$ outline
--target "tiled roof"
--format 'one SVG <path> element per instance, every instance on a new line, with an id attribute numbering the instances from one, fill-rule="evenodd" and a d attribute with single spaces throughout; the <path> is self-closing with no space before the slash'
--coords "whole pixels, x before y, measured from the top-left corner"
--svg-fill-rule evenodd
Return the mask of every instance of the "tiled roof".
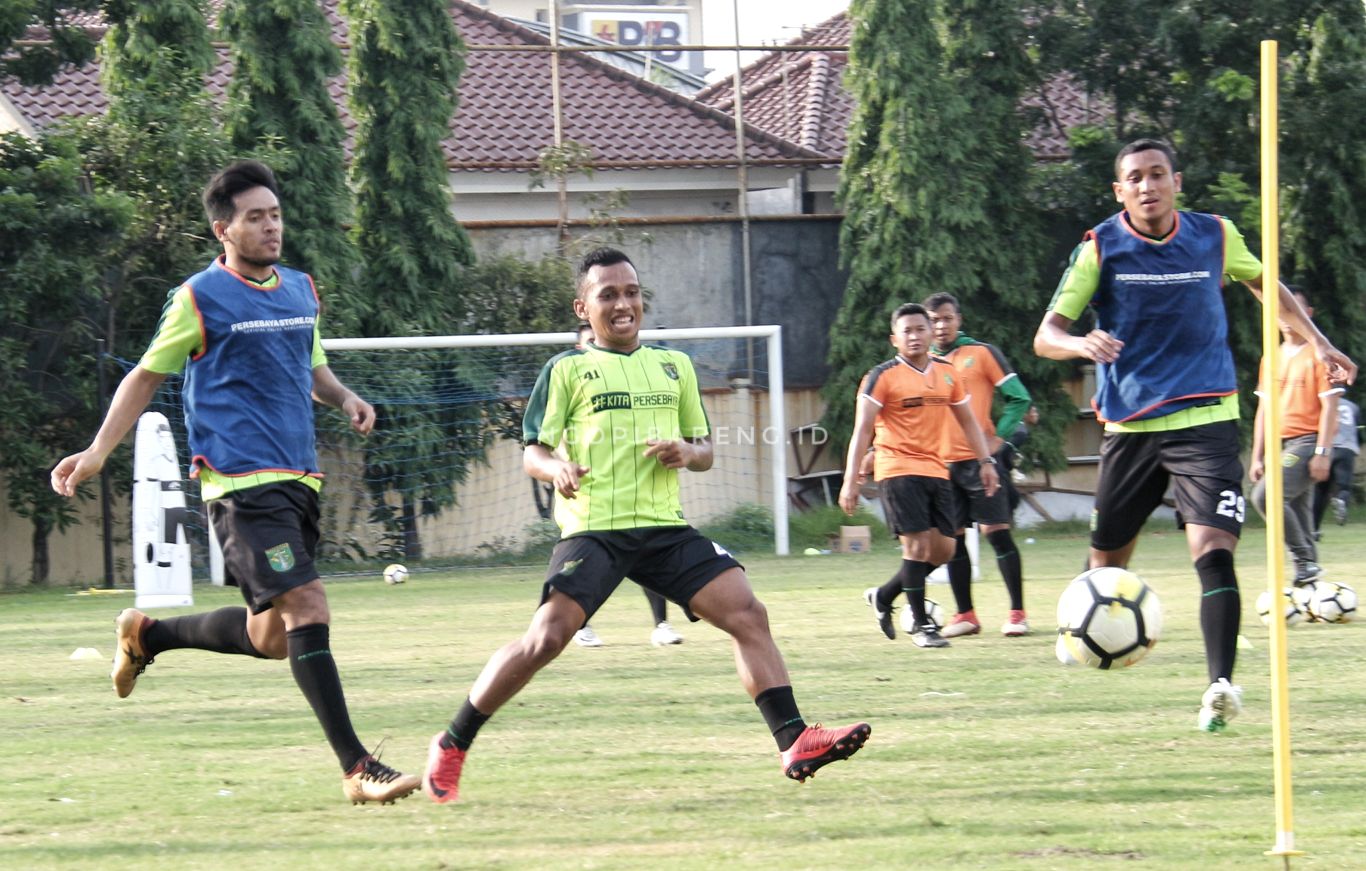
<path id="1" fill-rule="evenodd" d="M 580 52 L 561 57 L 563 137 L 592 147 L 596 162 L 621 164 L 697 160 L 732 161 L 736 155 L 734 119 L 726 113 L 629 74 Z M 444 150 L 452 169 L 488 171 L 529 166 L 553 140 L 549 52 L 470 51 L 458 91 L 460 100 Z M 95 67 L 61 72 L 51 86 L 26 88 L 11 80 L 0 83 L 0 89 L 30 124 L 41 129 L 64 117 L 101 113 L 108 104 Z M 450 0 L 451 13 L 465 43 L 471 45 L 549 45 L 548 38 L 461 0 Z M 821 155 L 761 129 L 747 130 L 746 153 L 750 160 L 813 158 Z M 210 93 L 223 94 L 231 74 L 226 51 L 222 49 L 209 84 Z M 330 85 L 348 134 L 356 128 L 344 99 L 344 79 L 338 76 Z M 346 45 L 347 25 L 336 13 L 336 0 L 328 0 L 323 4 L 338 44 Z"/>
<path id="2" fill-rule="evenodd" d="M 1037 94 L 1025 97 L 1021 102 L 1024 107 L 1040 110 L 1043 117 L 1041 122 L 1026 138 L 1026 142 L 1038 160 L 1064 161 L 1072 154 L 1068 142 L 1068 130 L 1083 124 L 1103 124 L 1110 118 L 1111 111 L 1108 103 L 1089 94 L 1070 76 L 1063 74 L 1048 80 Z"/>
<path id="3" fill-rule="evenodd" d="M 743 115 L 746 123 L 823 154 L 842 157 L 846 146 L 846 132 L 856 104 L 842 82 L 848 58 L 848 52 L 819 50 L 806 52 L 773 52 L 741 70 Z M 1104 104 L 1089 97 L 1069 76 L 1051 78 L 1038 93 L 1022 99 L 1022 107 L 1043 109 L 1043 122 L 1026 137 L 1026 142 L 1039 160 L 1064 160 L 1070 155 L 1066 132 L 1079 124 L 1100 122 L 1108 113 Z M 808 30 L 788 45 L 848 45 L 853 31 L 847 13 L 843 12 Z M 723 111 L 734 112 L 734 77 L 729 77 L 704 88 L 695 98 Z"/>
<path id="4" fill-rule="evenodd" d="M 848 59 L 847 51 L 812 50 L 803 52 L 774 52 L 741 69 L 742 107 L 745 122 L 823 154 L 842 157 L 846 143 L 846 132 L 855 104 L 841 81 Z M 847 46 L 853 32 L 847 13 L 842 12 L 809 30 L 787 45 L 822 45 Z M 734 113 L 734 76 L 711 85 L 696 95 L 696 99 L 729 113 Z"/>

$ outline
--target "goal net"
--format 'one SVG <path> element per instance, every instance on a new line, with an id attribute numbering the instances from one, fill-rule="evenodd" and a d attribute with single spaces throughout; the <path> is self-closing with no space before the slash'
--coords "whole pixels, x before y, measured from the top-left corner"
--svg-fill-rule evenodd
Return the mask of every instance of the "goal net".
<path id="1" fill-rule="evenodd" d="M 552 491 L 522 471 L 521 416 L 543 363 L 575 342 L 575 333 L 560 333 L 323 340 L 331 367 L 341 381 L 377 408 L 377 425 L 368 438 L 355 435 L 338 411 L 317 407 L 318 460 L 327 480 L 323 489 L 320 552 L 326 571 L 346 571 L 348 564 L 396 560 L 442 564 L 491 564 L 542 560 L 559 534 L 551 518 Z M 711 428 L 716 462 L 708 473 L 680 472 L 683 508 L 688 521 L 734 549 L 787 553 L 787 427 L 784 404 L 768 401 L 782 394 L 781 330 L 779 326 L 642 330 L 642 341 L 684 351 L 693 359 Z M 186 452 L 177 376 L 168 379 L 150 407 L 171 419 L 184 457 Z M 202 514 L 190 522 L 197 576 L 207 571 L 207 537 Z M 197 506 L 197 483 L 189 483 L 187 501 Z"/>

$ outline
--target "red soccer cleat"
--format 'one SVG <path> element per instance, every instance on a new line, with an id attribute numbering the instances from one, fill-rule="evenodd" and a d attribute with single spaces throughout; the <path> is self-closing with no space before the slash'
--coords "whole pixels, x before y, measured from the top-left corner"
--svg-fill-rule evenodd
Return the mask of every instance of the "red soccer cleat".
<path id="1" fill-rule="evenodd" d="M 824 765 L 850 757 L 860 749 L 870 736 L 872 728 L 866 723 L 858 723 L 838 729 L 827 729 L 818 724 L 807 727 L 789 749 L 780 753 L 785 775 L 802 783 Z"/>
<path id="2" fill-rule="evenodd" d="M 439 744 L 446 733 L 443 729 L 431 739 L 427 764 L 422 780 L 422 788 L 429 798 L 435 803 L 445 803 L 457 801 L 459 782 L 467 751 L 456 748 L 446 749 Z"/>

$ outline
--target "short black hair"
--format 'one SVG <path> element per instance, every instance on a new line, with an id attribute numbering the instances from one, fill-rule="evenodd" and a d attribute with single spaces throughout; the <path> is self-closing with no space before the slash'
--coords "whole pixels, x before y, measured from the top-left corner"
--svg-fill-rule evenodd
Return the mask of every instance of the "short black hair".
<path id="1" fill-rule="evenodd" d="M 955 312 L 961 314 L 961 305 L 955 296 L 947 292 L 937 292 L 926 299 L 923 304 L 927 310 L 934 310 L 947 304 L 953 304 Z"/>
<path id="2" fill-rule="evenodd" d="M 634 264 L 625 253 L 617 249 L 603 246 L 595 249 L 587 253 L 580 262 L 576 275 L 576 295 L 582 296 L 584 288 L 585 277 L 591 269 L 597 266 L 610 266 L 625 262 L 634 268 Z"/>
<path id="3" fill-rule="evenodd" d="M 1153 150 L 1159 151 L 1166 156 L 1172 172 L 1177 172 L 1177 163 L 1175 151 L 1169 144 L 1160 140 L 1151 138 L 1143 138 L 1131 142 L 1122 147 L 1115 158 L 1114 169 L 1116 179 L 1120 178 L 1122 160 L 1129 155 L 1144 151 Z"/>
<path id="4" fill-rule="evenodd" d="M 918 303 L 904 303 L 896 308 L 891 316 L 890 322 L 891 332 L 895 333 L 896 325 L 897 321 L 901 318 L 908 315 L 922 315 L 927 321 L 931 319 L 928 312 L 924 306 Z"/>
<path id="5" fill-rule="evenodd" d="M 265 187 L 278 197 L 280 192 L 273 171 L 265 164 L 256 160 L 238 160 L 221 170 L 212 177 L 203 192 L 202 199 L 206 214 L 210 222 L 230 223 L 236 212 L 234 198 L 245 191 L 258 187 Z"/>

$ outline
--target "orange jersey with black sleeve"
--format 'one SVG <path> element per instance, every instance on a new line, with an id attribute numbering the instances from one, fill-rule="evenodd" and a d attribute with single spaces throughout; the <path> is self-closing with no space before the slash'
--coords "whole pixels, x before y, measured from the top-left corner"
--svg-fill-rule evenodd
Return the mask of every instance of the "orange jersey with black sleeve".
<path id="1" fill-rule="evenodd" d="M 1293 346 L 1284 343 L 1281 347 L 1279 380 L 1281 415 L 1281 438 L 1287 439 L 1318 432 L 1323 398 L 1343 392 L 1343 388 L 1334 386 L 1329 380 L 1325 364 L 1317 358 L 1311 346 L 1304 344 Z M 1257 395 L 1265 399 L 1266 358 L 1263 358 Z"/>
<path id="2" fill-rule="evenodd" d="M 874 478 L 879 481 L 909 475 L 947 479 L 948 473 L 944 457 L 945 433 L 947 428 L 959 429 L 950 406 L 969 402 L 968 393 L 952 365 L 943 359 L 931 356 L 922 371 L 899 356 L 868 371 L 859 388 L 859 401 L 870 404 L 869 412 L 876 408 L 873 443 L 875 447 Z"/>
<path id="3" fill-rule="evenodd" d="M 995 388 L 1014 374 L 999 351 L 993 346 L 982 342 L 958 345 L 942 355 L 953 366 L 969 395 L 969 405 L 988 442 L 996 432 L 991 413 Z M 955 423 L 945 429 L 944 459 L 949 463 L 978 458 L 977 454 L 970 444 L 964 431 Z"/>

